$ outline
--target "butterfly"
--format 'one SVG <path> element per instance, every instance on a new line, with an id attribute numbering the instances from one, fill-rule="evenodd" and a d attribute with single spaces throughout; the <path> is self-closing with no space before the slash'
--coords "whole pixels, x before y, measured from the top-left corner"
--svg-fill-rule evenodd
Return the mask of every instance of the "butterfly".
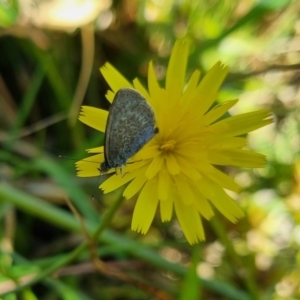
<path id="1" fill-rule="evenodd" d="M 120 168 L 122 173 L 122 167 L 126 164 L 127 160 L 135 154 L 159 132 L 158 128 L 155 125 L 155 117 L 153 109 L 147 102 L 145 98 L 136 90 L 129 88 L 121 88 L 116 94 L 110 108 L 106 125 L 104 141 L 104 160 L 100 165 L 99 169 L 101 174 L 108 172 L 111 168 Z"/>

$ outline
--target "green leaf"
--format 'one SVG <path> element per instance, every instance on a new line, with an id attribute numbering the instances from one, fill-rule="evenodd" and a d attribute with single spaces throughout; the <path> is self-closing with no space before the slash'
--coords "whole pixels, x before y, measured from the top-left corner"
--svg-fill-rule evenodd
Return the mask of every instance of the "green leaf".
<path id="1" fill-rule="evenodd" d="M 200 246 L 196 244 L 193 248 L 193 252 L 192 259 L 183 284 L 180 295 L 180 300 L 184 300 L 187 299 L 192 300 L 196 300 L 200 299 L 199 296 L 201 289 L 201 282 L 199 281 L 199 277 L 197 273 L 197 266 L 199 265 L 200 257 Z"/>

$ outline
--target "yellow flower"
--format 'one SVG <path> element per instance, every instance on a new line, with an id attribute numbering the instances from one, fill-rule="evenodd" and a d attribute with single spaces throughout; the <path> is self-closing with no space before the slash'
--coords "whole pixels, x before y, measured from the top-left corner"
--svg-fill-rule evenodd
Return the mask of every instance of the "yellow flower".
<path id="1" fill-rule="evenodd" d="M 221 212 L 225 217 L 234 222 L 243 216 L 243 212 L 230 196 L 223 189 L 239 192 L 240 187 L 233 179 L 219 170 L 216 166 L 227 165 L 250 168 L 264 167 L 265 161 L 265 156 L 251 151 L 243 149 L 247 144 L 247 139 L 243 135 L 272 122 L 268 110 L 261 110 L 221 119 L 220 119 L 238 100 L 233 100 L 212 107 L 222 83 L 228 72 L 228 67 L 218 61 L 200 81 L 200 72 L 196 69 L 186 83 L 186 69 L 188 54 L 188 46 L 185 42 L 177 41 L 172 51 L 167 71 L 165 88 L 160 87 L 155 76 L 154 65 L 150 62 L 148 72 L 148 91 L 136 78 L 131 85 L 116 69 L 107 63 L 101 68 L 101 72 L 109 84 L 112 91 L 107 92 L 107 98 L 111 103 L 118 90 L 125 87 L 134 88 L 142 94 L 153 108 L 159 133 L 135 155 L 127 161 L 135 163 L 124 165 L 124 177 L 114 174 L 100 185 L 105 194 L 127 184 L 123 194 L 126 199 L 138 194 L 137 202 L 134 211 L 131 229 L 145 234 L 149 229 L 159 204 L 161 218 L 163 222 L 170 220 L 174 209 L 179 222 L 189 243 L 193 244 L 205 239 L 201 218 L 210 219 L 214 214 L 213 207 Z M 104 160 L 103 147 L 88 150 L 88 152 L 98 154 L 76 163 L 79 177 L 98 176 L 100 163 Z M 83 106 L 79 119 L 84 123 L 104 133 L 108 112 L 97 108 Z M 91 162 L 99 161 L 99 165 Z"/>

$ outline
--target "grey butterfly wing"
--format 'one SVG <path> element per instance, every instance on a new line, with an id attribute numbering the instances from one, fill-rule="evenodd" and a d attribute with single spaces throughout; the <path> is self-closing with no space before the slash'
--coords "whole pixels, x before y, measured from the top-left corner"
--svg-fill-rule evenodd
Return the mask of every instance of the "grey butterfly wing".
<path id="1" fill-rule="evenodd" d="M 110 109 L 106 128 L 105 141 L 105 159 L 110 168 L 116 167 L 120 167 L 125 164 L 128 159 L 136 153 L 157 133 L 157 129 L 155 127 L 155 117 L 152 109 L 143 96 L 133 89 L 124 88 L 117 93 Z"/>

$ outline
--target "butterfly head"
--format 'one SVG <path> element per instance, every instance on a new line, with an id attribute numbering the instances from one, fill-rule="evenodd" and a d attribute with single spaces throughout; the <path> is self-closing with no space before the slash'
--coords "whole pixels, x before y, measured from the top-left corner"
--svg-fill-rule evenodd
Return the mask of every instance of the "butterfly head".
<path id="1" fill-rule="evenodd" d="M 111 168 L 107 162 L 105 161 L 101 163 L 100 166 L 99 170 L 101 174 L 104 174 L 108 172 Z"/>

